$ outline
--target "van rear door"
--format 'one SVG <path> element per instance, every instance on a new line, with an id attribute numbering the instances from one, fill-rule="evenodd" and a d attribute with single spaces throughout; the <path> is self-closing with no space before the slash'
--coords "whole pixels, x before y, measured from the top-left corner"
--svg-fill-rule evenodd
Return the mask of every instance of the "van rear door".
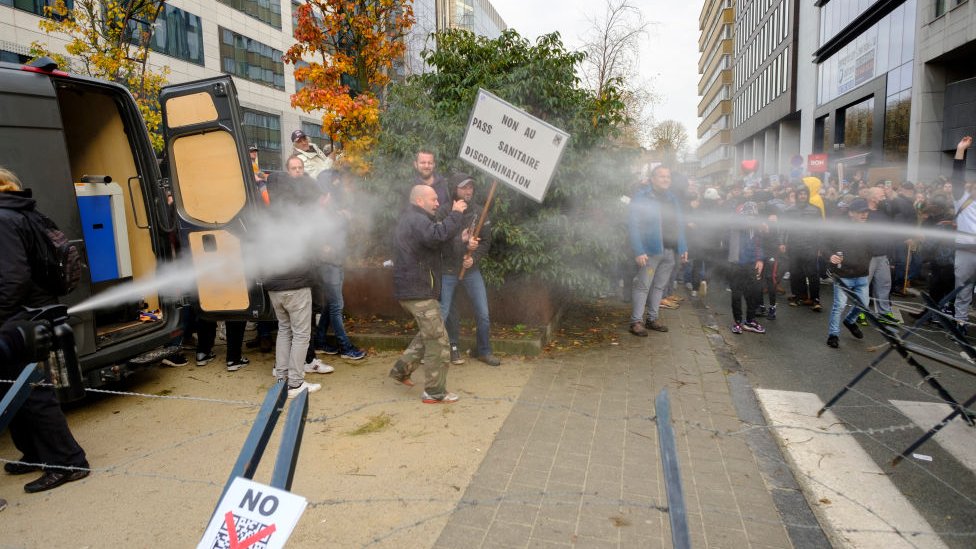
<path id="1" fill-rule="evenodd" d="M 256 318 L 265 314 L 268 308 L 264 293 L 254 280 L 249 280 L 242 237 L 248 225 L 248 213 L 258 200 L 241 127 L 241 115 L 233 80 L 227 75 L 204 80 L 164 87 L 160 95 L 165 143 L 165 152 L 184 254 L 190 256 L 196 272 L 196 286 L 201 312 L 212 318 Z"/>

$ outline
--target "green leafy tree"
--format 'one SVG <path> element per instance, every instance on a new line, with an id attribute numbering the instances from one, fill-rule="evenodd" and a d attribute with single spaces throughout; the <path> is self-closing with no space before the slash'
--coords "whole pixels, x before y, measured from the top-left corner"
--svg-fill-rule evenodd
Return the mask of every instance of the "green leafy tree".
<path id="1" fill-rule="evenodd" d="M 477 175 L 478 171 L 456 158 L 478 89 L 483 88 L 572 135 L 542 205 L 500 185 L 491 209 L 493 248 L 481 269 L 493 284 L 515 276 L 532 275 L 561 288 L 594 292 L 606 288 L 606 276 L 625 249 L 626 234 L 621 225 L 621 195 L 628 194 L 634 177 L 625 169 L 633 152 L 611 147 L 608 143 L 627 122 L 620 91 L 609 81 L 600 96 L 582 86 L 576 74 L 585 54 L 566 50 L 557 33 L 541 36 L 534 45 L 511 29 L 492 40 L 459 29 L 436 34 L 437 50 L 423 53 L 432 70 L 391 86 L 388 107 L 381 115 L 381 132 L 375 153 L 373 174 L 364 184 L 382 204 L 386 216 L 375 219 L 372 256 L 388 257 L 389 236 L 413 180 L 412 161 L 419 147 L 435 149 L 440 173 L 459 171 Z M 482 176 L 478 200 L 484 201 L 490 181 Z"/>
<path id="2" fill-rule="evenodd" d="M 44 9 L 49 18 L 40 20 L 39 27 L 47 33 L 67 35 L 66 56 L 59 54 L 41 42 L 33 42 L 30 54 L 34 58 L 45 56 L 55 59 L 63 69 L 115 82 L 124 86 L 133 94 L 150 134 L 152 144 L 157 151 L 162 150 L 163 140 L 159 132 L 161 121 L 158 98 L 161 87 L 165 84 L 169 68 L 154 72 L 148 65 L 150 46 L 154 25 L 144 23 L 155 21 L 165 6 L 164 0 L 75 0 L 70 10 L 63 0 L 59 0 L 53 5 Z"/>

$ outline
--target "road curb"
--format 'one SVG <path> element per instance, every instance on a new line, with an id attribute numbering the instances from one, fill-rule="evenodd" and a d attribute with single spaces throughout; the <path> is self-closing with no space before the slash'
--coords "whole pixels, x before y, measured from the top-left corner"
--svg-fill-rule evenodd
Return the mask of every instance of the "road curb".
<path id="1" fill-rule="evenodd" d="M 802 490 L 776 440 L 767 428 L 748 430 L 744 435 L 746 442 L 754 456 L 761 474 L 794 547 L 830 549 L 832 545 L 805 497 Z M 752 426 L 768 427 L 760 406 L 753 387 L 746 376 L 744 370 L 719 331 L 718 324 L 708 308 L 696 301 L 694 305 L 707 339 L 721 367 L 729 373 L 726 377 L 734 407 L 740 420 Z"/>

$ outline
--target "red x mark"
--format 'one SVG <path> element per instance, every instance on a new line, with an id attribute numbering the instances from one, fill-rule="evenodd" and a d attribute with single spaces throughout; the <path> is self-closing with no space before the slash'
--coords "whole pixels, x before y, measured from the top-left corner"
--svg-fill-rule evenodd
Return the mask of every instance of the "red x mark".
<path id="1" fill-rule="evenodd" d="M 254 534 L 241 541 L 237 540 L 236 528 L 234 520 L 234 516 L 232 512 L 228 511 L 225 516 L 225 522 L 231 549 L 246 549 L 262 539 L 269 536 L 277 530 L 274 524 L 263 528 Z"/>

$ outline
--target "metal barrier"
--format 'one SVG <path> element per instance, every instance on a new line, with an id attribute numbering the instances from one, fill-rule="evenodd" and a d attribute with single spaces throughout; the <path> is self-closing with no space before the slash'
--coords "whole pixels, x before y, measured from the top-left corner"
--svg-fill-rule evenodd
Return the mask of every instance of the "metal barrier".
<path id="1" fill-rule="evenodd" d="M 269 390 L 225 486 L 218 501 L 222 500 L 234 479 L 240 477 L 249 479 L 253 478 L 287 398 L 287 382 L 281 379 Z M 290 492 L 296 466 L 308 410 L 308 391 L 302 391 L 293 399 L 284 424 L 281 443 L 272 476 L 270 486 Z"/>
<path id="2" fill-rule="evenodd" d="M 896 328 L 885 325 L 836 274 L 831 274 L 836 288 L 844 292 L 852 303 L 864 312 L 865 316 L 876 328 L 890 346 L 853 378 L 817 412 L 817 418 L 833 406 L 892 352 L 897 352 L 903 360 L 914 368 L 918 375 L 936 391 L 941 399 L 952 407 L 953 411 L 893 459 L 891 465 L 896 465 L 932 437 L 955 417 L 960 416 L 972 427 L 976 426 L 973 413 L 967 409 L 976 401 L 976 393 L 960 404 L 927 368 L 916 360 L 916 355 L 976 377 L 976 366 L 971 362 L 976 361 L 976 349 L 968 343 L 954 320 L 939 312 L 952 301 L 965 285 L 958 287 L 937 303 L 925 291 L 921 294 L 927 310 L 911 327 L 905 326 Z M 923 325 L 932 318 L 941 326 L 970 362 L 963 362 L 954 357 L 915 345 L 907 341 L 914 334 L 916 329 Z"/>
<path id="3" fill-rule="evenodd" d="M 655 405 L 658 435 L 668 506 L 668 512 L 672 536 L 672 544 L 675 549 L 686 549 L 691 547 L 686 508 L 682 489 L 674 431 L 671 422 L 670 401 L 667 389 L 663 389 L 655 399 Z"/>
<path id="4" fill-rule="evenodd" d="M 10 389 L 0 402 L 0 433 L 2 433 L 9 425 L 16 413 L 27 399 L 32 389 L 32 384 L 40 382 L 43 378 L 43 374 L 36 363 L 31 363 L 23 369 Z"/>

